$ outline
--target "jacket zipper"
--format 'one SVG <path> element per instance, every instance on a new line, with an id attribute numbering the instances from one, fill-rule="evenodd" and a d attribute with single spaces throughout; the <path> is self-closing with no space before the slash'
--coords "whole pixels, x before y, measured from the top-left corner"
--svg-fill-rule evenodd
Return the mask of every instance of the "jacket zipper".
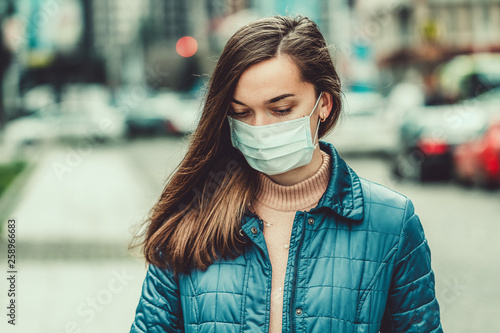
<path id="1" fill-rule="evenodd" d="M 290 332 L 294 332 L 294 322 L 295 302 L 297 277 L 299 254 L 302 244 L 305 232 L 305 224 L 307 217 L 307 213 L 303 212 L 304 214 L 302 223 L 302 227 L 300 230 L 299 238 L 295 254 L 294 262 L 293 285 L 291 292 L 290 300 L 289 305 L 290 310 L 289 314 L 290 326 Z"/>
<path id="2" fill-rule="evenodd" d="M 272 266 L 269 255 L 265 253 L 262 249 L 259 248 L 259 249 L 264 257 L 266 258 L 271 275 L 271 281 L 272 281 Z M 268 302 L 268 307 L 267 305 L 266 311 L 268 315 L 266 315 L 265 324 L 265 328 L 266 326 L 268 331 L 269 330 L 270 322 L 270 315 L 269 317 L 270 311 L 270 302 Z M 259 220 L 259 224 L 263 227 L 264 222 L 258 215 L 254 214 L 251 214 L 253 215 Z M 271 297 L 271 291 L 272 287 L 271 288 L 269 288 L 267 296 L 269 300 Z M 272 286 L 272 282 L 269 283 Z"/>

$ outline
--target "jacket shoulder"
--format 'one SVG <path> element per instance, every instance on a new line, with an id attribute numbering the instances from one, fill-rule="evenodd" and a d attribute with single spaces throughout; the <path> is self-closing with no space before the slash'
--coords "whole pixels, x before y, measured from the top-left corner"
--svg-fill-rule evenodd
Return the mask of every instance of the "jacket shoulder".
<path id="1" fill-rule="evenodd" d="M 407 221 L 415 214 L 413 204 L 410 199 L 404 195 L 375 182 L 360 178 L 364 202 L 364 223 L 368 225 L 369 229 L 400 236 Z"/>
<path id="2" fill-rule="evenodd" d="M 407 205 L 408 198 L 404 195 L 375 182 L 362 178 L 360 178 L 364 199 L 365 204 L 371 204 L 384 205 L 388 207 L 397 210 L 404 210 Z"/>

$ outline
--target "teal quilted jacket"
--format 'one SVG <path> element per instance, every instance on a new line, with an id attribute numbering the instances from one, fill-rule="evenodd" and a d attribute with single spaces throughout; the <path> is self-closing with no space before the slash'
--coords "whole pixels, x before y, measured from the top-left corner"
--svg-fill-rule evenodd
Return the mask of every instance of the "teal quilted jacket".
<path id="1" fill-rule="evenodd" d="M 420 222 L 409 199 L 382 186 L 360 178 L 339 156 L 331 143 L 320 142 L 321 149 L 332 156 L 332 168 L 329 184 L 317 207 L 308 211 L 298 211 L 294 220 L 285 280 L 283 314 L 283 332 L 442 332 L 438 304 L 435 293 L 430 251 Z M 244 253 L 234 260 L 222 260 L 214 263 L 205 271 L 194 270 L 190 274 L 174 276 L 167 270 L 150 265 L 144 283 L 131 332 L 268 332 L 269 324 L 272 270 L 263 233 L 263 222 L 255 215 L 247 212 L 242 222 L 242 230 L 248 241 Z"/>

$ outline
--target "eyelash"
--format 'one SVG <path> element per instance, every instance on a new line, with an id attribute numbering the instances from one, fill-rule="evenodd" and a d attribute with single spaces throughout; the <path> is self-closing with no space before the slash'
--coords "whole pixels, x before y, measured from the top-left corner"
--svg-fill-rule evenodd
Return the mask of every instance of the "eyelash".
<path id="1" fill-rule="evenodd" d="M 248 111 L 236 113 L 234 110 L 231 110 L 230 115 L 236 118 L 244 118 L 248 113 Z M 273 112 L 277 114 L 279 116 L 284 116 L 291 112 L 292 110 L 292 108 L 288 108 L 288 109 L 277 110 L 273 110 Z"/>

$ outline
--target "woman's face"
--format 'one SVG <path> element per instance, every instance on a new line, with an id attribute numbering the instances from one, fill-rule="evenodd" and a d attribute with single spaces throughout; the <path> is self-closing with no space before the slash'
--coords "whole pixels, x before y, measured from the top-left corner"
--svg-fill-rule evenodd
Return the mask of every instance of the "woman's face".
<path id="1" fill-rule="evenodd" d="M 299 69 L 287 56 L 278 56 L 251 66 L 243 72 L 237 84 L 231 103 L 231 111 L 230 115 L 234 118 L 250 125 L 257 126 L 265 125 L 298 118 L 311 114 L 318 97 L 315 92 L 314 85 L 301 80 Z M 321 100 L 311 118 L 311 132 L 315 132 L 319 113 L 323 117 L 326 113 L 328 107 Z M 329 94 L 323 94 L 322 100 L 328 101 Z"/>

